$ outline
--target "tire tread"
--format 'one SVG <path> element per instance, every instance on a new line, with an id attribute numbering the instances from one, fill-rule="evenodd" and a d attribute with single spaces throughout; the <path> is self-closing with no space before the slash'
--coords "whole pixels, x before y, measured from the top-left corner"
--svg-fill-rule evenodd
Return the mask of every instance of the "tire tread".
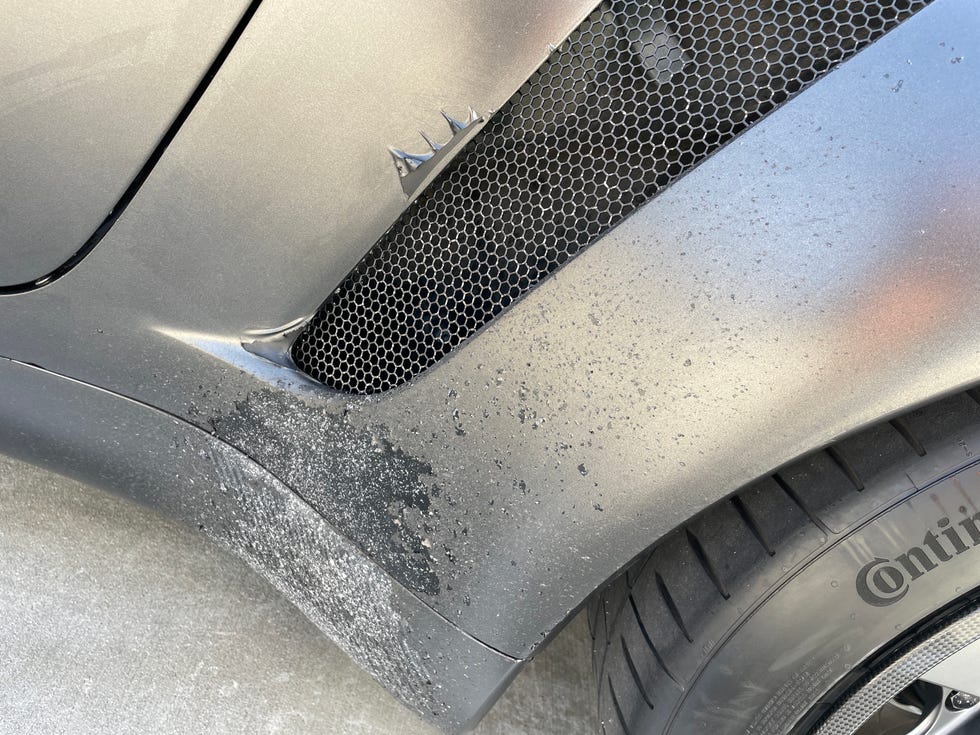
<path id="1" fill-rule="evenodd" d="M 895 493 L 907 491 L 909 472 L 917 463 L 936 462 L 936 452 L 946 451 L 970 431 L 980 432 L 980 391 L 970 390 L 882 422 L 814 452 L 755 481 L 675 530 L 636 560 L 625 572 L 592 598 L 589 617 L 593 640 L 593 664 L 599 686 L 599 713 L 602 732 L 635 735 L 663 732 L 676 705 L 720 639 L 794 568 L 868 510 L 882 494 L 895 499 Z"/>

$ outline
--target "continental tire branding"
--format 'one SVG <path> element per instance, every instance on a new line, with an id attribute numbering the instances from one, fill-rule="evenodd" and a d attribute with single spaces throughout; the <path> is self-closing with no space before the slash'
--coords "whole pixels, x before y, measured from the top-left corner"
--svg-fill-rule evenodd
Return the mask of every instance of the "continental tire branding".
<path id="1" fill-rule="evenodd" d="M 884 607 L 897 603 L 907 595 L 911 586 L 919 579 L 955 557 L 980 545 L 980 512 L 953 525 L 948 517 L 940 518 L 935 524 L 939 532 L 928 530 L 920 545 L 913 546 L 903 553 L 892 559 L 876 557 L 861 568 L 856 577 L 856 588 L 860 598 L 871 606 Z"/>

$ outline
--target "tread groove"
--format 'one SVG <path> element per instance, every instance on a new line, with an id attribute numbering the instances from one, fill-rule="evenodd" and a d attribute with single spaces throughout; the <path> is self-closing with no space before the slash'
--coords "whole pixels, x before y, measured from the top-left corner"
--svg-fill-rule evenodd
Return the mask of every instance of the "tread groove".
<path id="1" fill-rule="evenodd" d="M 825 448 L 825 452 L 835 464 L 847 477 L 854 487 L 856 491 L 860 492 L 865 489 L 865 485 L 856 470 L 835 446 L 829 446 Z"/>
<path id="2" fill-rule="evenodd" d="M 730 595 L 723 581 L 711 561 L 708 557 L 699 539 L 689 527 L 685 529 L 688 542 L 695 556 L 701 564 L 708 576 L 714 584 L 718 591 L 724 599 L 728 600 Z"/>
<path id="3" fill-rule="evenodd" d="M 602 605 L 603 626 L 605 643 L 608 648 L 609 642 L 610 644 L 609 633 L 610 627 L 608 613 L 607 604 Z"/>
<path id="4" fill-rule="evenodd" d="M 659 572 L 655 572 L 655 581 L 658 589 L 673 619 L 689 643 L 693 643 L 694 641 L 685 624 L 679 610 L 664 581 Z"/>
<path id="5" fill-rule="evenodd" d="M 775 556 L 775 550 L 766 538 L 754 517 L 739 496 L 737 494 L 731 498 L 731 503 L 734 508 L 749 530 L 769 556 Z"/>
<path id="6" fill-rule="evenodd" d="M 971 388 L 966 391 L 966 394 L 975 402 L 980 406 L 980 388 Z"/>
<path id="7" fill-rule="evenodd" d="M 632 576 L 632 580 L 628 572 L 626 576 L 627 586 L 631 590 L 636 579 L 642 576 L 643 572 L 653 555 L 653 551 L 649 550 L 644 556 L 641 562 L 637 566 Z"/>
<path id="8" fill-rule="evenodd" d="M 679 680 L 675 677 L 651 639 L 641 618 L 636 604 L 632 594 L 629 594 L 629 601 L 639 628 L 644 639 L 656 661 L 661 668 L 676 685 L 681 686 Z"/>
<path id="9" fill-rule="evenodd" d="M 654 709 L 654 705 L 648 695 L 636 668 L 633 660 L 628 648 L 625 638 L 621 634 L 620 639 L 624 656 L 627 666 L 641 696 L 650 710 Z"/>
<path id="10" fill-rule="evenodd" d="M 630 735 L 630 731 L 627 725 L 614 690 L 611 677 L 607 675 L 607 680 L 613 706 L 618 720 L 623 731 L 626 735 Z"/>
<path id="11" fill-rule="evenodd" d="M 598 606 L 594 607 L 590 606 L 587 617 L 590 636 L 594 642 L 595 638 L 595 633 L 598 621 L 598 617 L 599 611 Z"/>
<path id="12" fill-rule="evenodd" d="M 785 480 L 778 472 L 772 475 L 774 480 L 787 495 L 807 516 L 814 525 L 827 535 L 831 535 L 831 531 L 814 513 L 796 492 Z"/>
<path id="13" fill-rule="evenodd" d="M 889 422 L 892 427 L 916 453 L 920 457 L 924 457 L 927 453 L 925 448 L 913 434 L 907 422 L 902 418 L 896 418 Z"/>

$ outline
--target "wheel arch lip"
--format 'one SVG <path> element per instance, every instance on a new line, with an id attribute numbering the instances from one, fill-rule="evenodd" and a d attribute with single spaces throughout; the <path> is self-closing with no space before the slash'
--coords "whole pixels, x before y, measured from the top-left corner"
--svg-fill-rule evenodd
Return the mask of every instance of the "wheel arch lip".
<path id="1" fill-rule="evenodd" d="M 239 347 L 249 326 L 205 314 L 194 325 L 189 305 L 203 312 L 231 286 L 227 274 L 217 274 L 213 293 L 177 292 L 190 303 L 173 307 L 168 285 L 105 282 L 115 267 L 150 270 L 129 245 L 140 238 L 166 238 L 150 207 L 129 212 L 84 263 L 55 285 L 9 300 L 0 352 L 156 407 L 216 435 L 280 480 L 441 617 L 510 660 L 529 657 L 594 590 L 656 540 L 701 510 L 776 467 L 857 429 L 976 382 L 980 346 L 971 320 L 979 306 L 980 150 L 976 40 L 980 19 L 970 0 L 939 1 L 860 54 L 722 150 L 572 261 L 436 367 L 400 389 L 367 399 L 334 394 Z"/>

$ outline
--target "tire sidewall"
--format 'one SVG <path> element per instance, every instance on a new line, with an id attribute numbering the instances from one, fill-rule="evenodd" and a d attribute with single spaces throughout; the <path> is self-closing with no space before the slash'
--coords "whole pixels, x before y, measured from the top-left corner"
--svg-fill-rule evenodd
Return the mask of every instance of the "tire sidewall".
<path id="1" fill-rule="evenodd" d="M 717 735 L 786 735 L 828 691 L 871 657 L 980 585 L 980 469 L 972 464 L 894 504 L 884 512 L 837 537 L 830 534 L 823 548 L 766 598 L 713 653 L 677 707 L 666 732 L 675 735 L 710 733 Z"/>

